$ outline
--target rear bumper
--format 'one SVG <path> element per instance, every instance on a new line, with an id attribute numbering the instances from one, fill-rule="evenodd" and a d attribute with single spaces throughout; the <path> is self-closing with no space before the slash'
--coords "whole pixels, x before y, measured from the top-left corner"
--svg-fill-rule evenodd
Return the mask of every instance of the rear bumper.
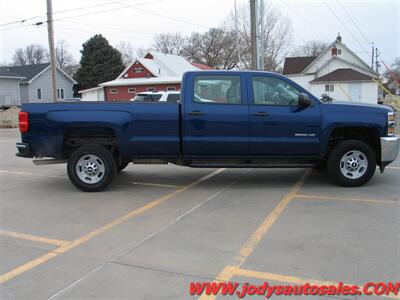
<path id="1" fill-rule="evenodd" d="M 20 157 L 31 158 L 33 157 L 33 155 L 31 151 L 30 145 L 27 143 L 16 143 L 16 145 L 18 152 L 17 151 L 16 156 Z"/>
<path id="2" fill-rule="evenodd" d="M 381 162 L 385 165 L 386 165 L 393 161 L 397 158 L 399 152 L 400 146 L 400 137 L 396 136 L 392 136 L 394 137 L 381 137 Z"/>

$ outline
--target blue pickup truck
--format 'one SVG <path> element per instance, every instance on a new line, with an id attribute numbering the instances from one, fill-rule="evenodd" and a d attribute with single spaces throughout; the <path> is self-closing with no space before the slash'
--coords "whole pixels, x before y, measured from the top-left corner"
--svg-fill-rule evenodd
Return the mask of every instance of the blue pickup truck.
<path id="1" fill-rule="evenodd" d="M 244 167 L 248 168 L 267 167 L 325 167 L 334 181 L 341 186 L 360 186 L 369 181 L 379 165 L 381 173 L 389 163 L 396 159 L 399 151 L 399 138 L 395 134 L 395 114 L 392 108 L 381 105 L 325 102 L 321 101 L 297 84 L 285 77 L 275 73 L 248 71 L 200 71 L 185 73 L 182 80 L 181 100 L 176 102 L 96 102 L 24 104 L 18 119 L 23 142 L 17 144 L 18 156 L 34 158 L 37 163 L 67 162 L 68 175 L 73 184 L 84 191 L 100 191 L 111 183 L 116 174 L 132 162 L 136 164 L 161 164 L 171 163 L 182 166 L 197 167 Z"/>

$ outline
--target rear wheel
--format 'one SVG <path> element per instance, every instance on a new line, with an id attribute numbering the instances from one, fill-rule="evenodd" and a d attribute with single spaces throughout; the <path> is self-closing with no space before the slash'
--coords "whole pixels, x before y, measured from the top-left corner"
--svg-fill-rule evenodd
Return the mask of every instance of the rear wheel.
<path id="1" fill-rule="evenodd" d="M 335 146 L 330 154 L 328 161 L 328 172 L 337 184 L 348 187 L 352 187 L 364 185 L 366 183 L 371 179 L 375 172 L 376 166 L 376 157 L 374 151 L 369 145 L 362 141 L 356 140 L 345 140 Z"/>
<path id="2" fill-rule="evenodd" d="M 89 144 L 80 147 L 73 152 L 68 161 L 67 167 L 68 175 L 72 183 L 81 190 L 89 192 L 97 192 L 102 190 L 110 184 L 115 176 L 117 168 L 114 157 L 108 149 L 102 146 L 93 144 Z"/>

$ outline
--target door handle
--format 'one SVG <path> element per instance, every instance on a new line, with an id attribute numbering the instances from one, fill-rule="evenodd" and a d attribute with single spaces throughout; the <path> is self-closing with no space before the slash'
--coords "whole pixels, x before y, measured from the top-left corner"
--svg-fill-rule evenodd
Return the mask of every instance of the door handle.
<path id="1" fill-rule="evenodd" d="M 269 115 L 267 112 L 257 112 L 252 114 L 254 115 L 252 116 L 264 116 L 265 117 Z"/>
<path id="2" fill-rule="evenodd" d="M 188 113 L 190 114 L 188 115 L 196 115 L 201 116 L 199 115 L 204 115 L 204 112 L 200 111 L 193 111 Z"/>

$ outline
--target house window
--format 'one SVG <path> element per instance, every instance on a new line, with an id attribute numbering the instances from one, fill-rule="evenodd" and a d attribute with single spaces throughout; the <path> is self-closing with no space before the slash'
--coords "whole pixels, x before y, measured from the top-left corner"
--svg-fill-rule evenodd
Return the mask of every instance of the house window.
<path id="1" fill-rule="evenodd" d="M 155 92 L 155 88 L 153 87 L 148 87 L 147 90 L 149 92 Z"/>
<path id="2" fill-rule="evenodd" d="M 167 91 L 175 91 L 176 90 L 175 87 L 171 86 L 172 87 L 167 87 Z"/>
<path id="3" fill-rule="evenodd" d="M 332 84 L 326 84 L 325 87 L 325 92 L 334 92 L 334 85 Z"/>
<path id="4" fill-rule="evenodd" d="M 64 89 L 57 89 L 57 98 L 60 99 L 64 99 Z"/>
<path id="5" fill-rule="evenodd" d="M 136 88 L 128 88 L 128 93 L 133 93 L 131 94 L 136 93 Z"/>
<path id="6" fill-rule="evenodd" d="M 338 49 L 338 55 L 341 55 L 342 53 L 341 49 Z"/>
<path id="7" fill-rule="evenodd" d="M 36 92 L 37 100 L 42 100 L 42 92 L 41 88 L 38 88 Z"/>
<path id="8" fill-rule="evenodd" d="M 118 94 L 118 89 L 110 89 L 110 94 Z"/>

